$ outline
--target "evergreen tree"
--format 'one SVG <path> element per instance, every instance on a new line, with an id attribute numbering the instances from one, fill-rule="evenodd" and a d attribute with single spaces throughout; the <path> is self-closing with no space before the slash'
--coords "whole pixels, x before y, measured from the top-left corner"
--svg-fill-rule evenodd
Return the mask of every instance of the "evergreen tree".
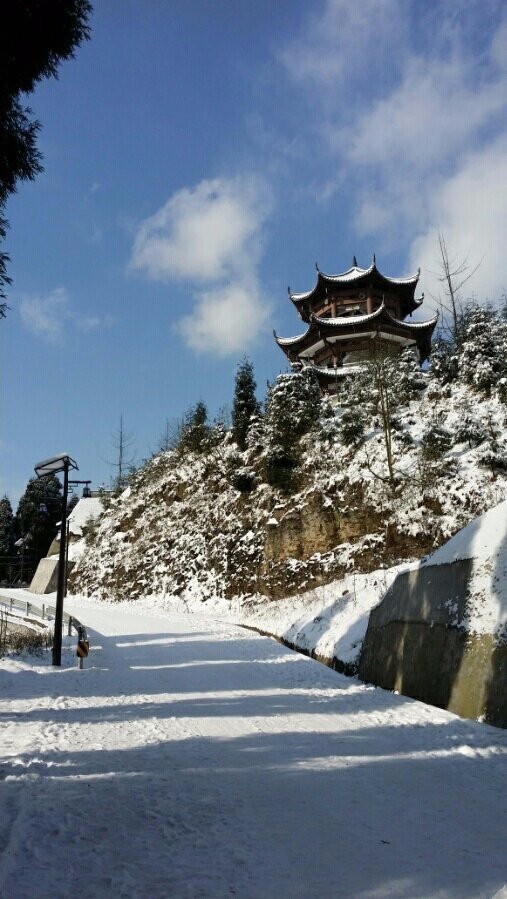
<path id="1" fill-rule="evenodd" d="M 255 395 L 256 383 L 254 377 L 253 364 L 245 357 L 238 367 L 235 382 L 235 389 L 232 413 L 232 431 L 233 437 L 240 450 L 244 450 L 246 446 L 246 439 L 252 417 L 259 414 L 260 407 Z"/>
<path id="2" fill-rule="evenodd" d="M 459 372 L 464 381 L 477 389 L 489 394 L 501 378 L 507 376 L 507 324 L 499 313 L 490 306 L 480 307 L 475 305 L 468 307 L 463 333 L 462 343 L 459 361 Z"/>
<path id="3" fill-rule="evenodd" d="M 300 438 L 312 428 L 319 418 L 321 399 L 320 389 L 315 375 L 309 367 L 303 369 L 295 364 L 291 373 L 279 375 L 274 384 L 269 389 L 266 407 L 266 427 L 268 444 L 278 447 L 288 453 L 293 453 Z"/>
<path id="4" fill-rule="evenodd" d="M 321 402 L 320 389 L 315 375 L 310 368 L 303 368 L 297 363 L 291 373 L 279 375 L 273 385 L 269 387 L 264 418 L 266 447 L 265 461 L 267 479 L 272 485 L 286 489 L 291 489 L 293 472 L 299 461 L 299 440 L 318 422 Z"/>
<path id="5" fill-rule="evenodd" d="M 32 92 L 42 79 L 56 77 L 60 61 L 73 57 L 75 48 L 90 36 L 87 21 L 91 12 L 89 0 L 6 0 L 2 8 L 2 25 L 0 33 L 0 240 L 5 239 L 7 224 L 3 212 L 8 196 L 14 192 L 19 181 L 32 180 L 42 170 L 40 154 L 36 142 L 41 123 L 32 118 L 32 111 L 24 105 L 24 96 Z M 6 297 L 3 288 L 11 282 L 6 273 L 7 254 L 0 252 L 0 299 Z M 5 314 L 5 303 L 0 303 L 0 317 Z"/>
<path id="6" fill-rule="evenodd" d="M 441 425 L 438 419 L 432 419 L 423 435 L 421 443 L 421 448 L 423 459 L 429 462 L 440 460 L 451 448 L 453 443 L 452 436 L 448 430 Z"/>
<path id="7" fill-rule="evenodd" d="M 431 352 L 430 363 L 430 377 L 435 379 L 443 385 L 449 384 L 458 378 L 459 355 L 458 350 L 454 342 L 450 339 L 439 337 L 433 344 Z"/>
<path id="8" fill-rule="evenodd" d="M 19 502 L 15 519 L 16 537 L 21 538 L 29 537 L 28 550 L 35 566 L 41 558 L 45 556 L 49 547 L 57 532 L 57 523 L 62 520 L 62 504 L 61 485 L 56 475 L 49 475 L 43 478 L 34 478 L 30 480 L 24 493 Z"/>
<path id="9" fill-rule="evenodd" d="M 14 517 L 10 501 L 5 494 L 0 501 L 0 581 L 7 577 L 10 563 L 9 560 L 14 556 L 15 552 L 14 541 L 15 543 Z"/>
<path id="10" fill-rule="evenodd" d="M 200 400 L 186 415 L 182 426 L 180 439 L 178 448 L 181 450 L 188 450 L 199 453 L 203 452 L 207 447 L 209 442 L 210 428 L 208 421 L 208 415 L 206 405 Z"/>
<path id="11" fill-rule="evenodd" d="M 425 376 L 422 371 L 419 363 L 413 350 L 407 347 L 395 360 L 392 360 L 391 365 L 394 370 L 394 388 L 397 395 L 398 402 L 403 405 L 420 396 L 425 389 L 427 385 Z"/>
<path id="12" fill-rule="evenodd" d="M 353 408 L 345 409 L 340 418 L 339 423 L 340 436 L 345 446 L 358 446 L 363 440 L 365 432 L 365 417 L 363 411 L 358 406 Z"/>
<path id="13" fill-rule="evenodd" d="M 490 415 L 485 423 L 485 432 L 486 436 L 485 443 L 478 457 L 479 464 L 483 465 L 490 468 L 493 478 L 496 478 L 497 471 L 507 471 L 507 443 L 503 433 L 494 420 L 492 415 Z"/>

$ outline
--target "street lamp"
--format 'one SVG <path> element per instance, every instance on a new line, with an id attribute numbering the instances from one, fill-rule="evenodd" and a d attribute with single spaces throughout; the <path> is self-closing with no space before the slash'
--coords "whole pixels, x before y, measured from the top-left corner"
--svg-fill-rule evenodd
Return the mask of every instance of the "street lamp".
<path id="1" fill-rule="evenodd" d="M 61 656 L 63 613 L 63 607 L 65 580 L 66 534 L 67 502 L 69 481 L 68 476 L 70 469 L 78 470 L 77 463 L 67 454 L 52 457 L 37 464 L 34 468 L 37 477 L 41 478 L 51 474 L 64 473 L 64 479 L 62 505 L 62 522 L 60 538 L 57 592 L 52 659 L 53 666 L 61 666 Z"/>

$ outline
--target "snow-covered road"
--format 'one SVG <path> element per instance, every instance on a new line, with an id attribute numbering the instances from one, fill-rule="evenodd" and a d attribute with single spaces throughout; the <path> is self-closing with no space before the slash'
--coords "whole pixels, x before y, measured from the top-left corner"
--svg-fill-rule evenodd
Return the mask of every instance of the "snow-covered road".
<path id="1" fill-rule="evenodd" d="M 76 607 L 89 628 L 93 649 L 84 671 L 77 670 L 69 650 L 60 669 L 10 659 L 0 662 L 2 737 L 1 743 L 2 811 L 0 818 L 1 894 L 6 899 L 84 895 L 91 897 L 337 897 L 450 897 L 491 899 L 507 882 L 507 733 L 358 683 L 252 633 L 197 617 L 148 617 L 85 602 Z"/>

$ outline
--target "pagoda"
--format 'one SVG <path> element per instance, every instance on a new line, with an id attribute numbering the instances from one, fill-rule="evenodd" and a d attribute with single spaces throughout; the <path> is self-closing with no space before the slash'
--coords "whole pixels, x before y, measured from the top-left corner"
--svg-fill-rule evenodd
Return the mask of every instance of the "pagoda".
<path id="1" fill-rule="evenodd" d="M 288 288 L 289 297 L 308 329 L 296 337 L 282 338 L 273 333 L 276 341 L 291 363 L 298 362 L 315 370 L 322 389 L 328 393 L 336 393 L 343 378 L 353 375 L 372 354 L 372 340 L 376 339 L 385 353 L 397 354 L 407 347 L 413 348 L 421 365 L 430 355 L 432 335 L 438 316 L 425 321 L 405 321 L 422 305 L 423 297 L 416 298 L 415 293 L 420 273 L 408 278 L 388 278 L 377 269 L 375 255 L 372 264 L 366 269 L 359 267 L 354 256 L 352 266 L 342 274 L 328 275 L 321 272 L 316 263 L 317 275 L 316 284 L 310 292 L 295 294 Z"/>

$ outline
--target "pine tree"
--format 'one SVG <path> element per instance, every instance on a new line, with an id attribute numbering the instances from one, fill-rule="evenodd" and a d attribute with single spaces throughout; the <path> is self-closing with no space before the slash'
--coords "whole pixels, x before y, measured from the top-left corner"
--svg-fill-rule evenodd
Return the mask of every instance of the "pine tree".
<path id="1" fill-rule="evenodd" d="M 14 543 L 15 539 L 14 522 L 14 517 L 10 501 L 6 494 L 0 501 L 0 580 L 6 579 L 8 573 L 10 561 L 14 555 L 15 551 Z"/>
<path id="2" fill-rule="evenodd" d="M 7 0 L 2 5 L 2 25 L 0 35 L 0 242 L 5 238 L 7 227 L 4 211 L 8 196 L 14 192 L 19 181 L 32 180 L 42 169 L 40 152 L 37 147 L 37 137 L 41 124 L 32 117 L 32 111 L 25 103 L 26 95 L 33 92 L 39 82 L 43 79 L 57 76 L 59 66 L 62 61 L 73 57 L 76 47 L 89 36 L 88 21 L 92 7 L 87 0 Z M 5 316 L 4 287 L 10 283 L 6 270 L 8 255 L 0 250 L 0 317 Z"/>
<path id="3" fill-rule="evenodd" d="M 430 377 L 435 379 L 443 385 L 449 384 L 458 378 L 459 353 L 457 347 L 451 339 L 447 339 L 443 337 L 439 337 L 433 344 L 431 352 L 430 363 Z"/>
<path id="4" fill-rule="evenodd" d="M 407 347 L 400 355 L 391 361 L 391 366 L 394 370 L 394 388 L 397 395 L 398 402 L 403 405 L 420 396 L 422 392 L 426 389 L 427 384 L 425 376 L 422 371 L 419 363 L 413 350 Z"/>
<path id="5" fill-rule="evenodd" d="M 507 324 L 499 313 L 490 306 L 481 307 L 475 306 L 468 307 L 464 324 L 462 344 L 458 366 L 460 375 L 464 381 L 479 390 L 489 394 L 501 378 L 507 376 Z"/>
<path id="6" fill-rule="evenodd" d="M 57 523 L 62 520 L 62 504 L 61 485 L 56 475 L 49 475 L 43 478 L 34 478 L 30 480 L 24 493 L 19 502 L 15 519 L 15 525 L 16 537 L 24 539 L 28 538 L 27 547 L 34 565 L 45 556 L 49 547 L 57 532 Z"/>
<path id="7" fill-rule="evenodd" d="M 496 478 L 497 471 L 507 471 L 507 443 L 503 433 L 495 422 L 491 413 L 485 423 L 485 430 L 486 436 L 485 443 L 478 457 L 479 464 L 483 465 L 490 468 L 493 479 Z"/>
<path id="8" fill-rule="evenodd" d="M 178 448 L 181 450 L 188 450 L 199 453 L 203 452 L 208 446 L 210 431 L 210 427 L 208 423 L 208 415 L 206 405 L 200 400 L 186 415 L 183 424 Z"/>
<path id="9" fill-rule="evenodd" d="M 267 480 L 274 486 L 289 490 L 292 486 L 293 473 L 299 462 L 299 440 L 318 422 L 321 403 L 320 389 L 315 375 L 309 367 L 304 369 L 295 364 L 291 373 L 279 375 L 273 385 L 269 387 L 264 418 L 266 447 L 265 463 Z"/>
<path id="10" fill-rule="evenodd" d="M 269 389 L 266 408 L 266 425 L 268 441 L 273 446 L 277 446 L 289 453 L 294 452 L 298 440 L 313 427 L 319 417 L 321 398 L 320 389 L 315 375 L 310 368 L 299 369 L 295 364 L 292 372 L 278 376 L 273 386 Z"/>
<path id="11" fill-rule="evenodd" d="M 345 446 L 358 446 L 363 440 L 365 432 L 365 417 L 363 412 L 359 406 L 353 408 L 345 409 L 339 420 L 339 430 L 342 441 Z"/>
<path id="12" fill-rule="evenodd" d="M 259 414 L 260 407 L 255 395 L 256 385 L 252 363 L 245 357 L 238 367 L 235 382 L 235 389 L 232 413 L 232 431 L 233 437 L 240 450 L 244 450 L 246 446 L 246 439 L 252 417 Z"/>

